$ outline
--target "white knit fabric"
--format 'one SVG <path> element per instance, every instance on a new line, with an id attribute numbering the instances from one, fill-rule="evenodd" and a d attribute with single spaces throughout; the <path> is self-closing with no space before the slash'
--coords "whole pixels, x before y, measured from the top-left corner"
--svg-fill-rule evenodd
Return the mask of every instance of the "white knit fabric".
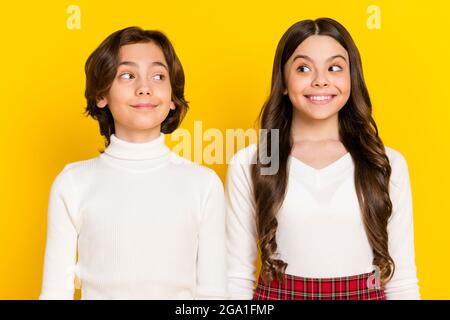
<path id="1" fill-rule="evenodd" d="M 67 165 L 57 177 L 51 189 L 48 213 L 48 231 L 45 258 L 43 283 L 40 299 L 73 299 L 74 282 L 81 282 L 82 299 L 172 299 L 227 298 L 226 273 L 225 225 L 225 203 L 222 183 L 214 171 L 183 159 L 171 152 L 164 143 L 163 133 L 157 139 L 144 143 L 129 143 L 111 135 L 111 142 L 103 154 L 96 158 Z"/>
<path id="2" fill-rule="evenodd" d="M 288 170 L 289 178 L 286 197 L 278 214 L 277 242 L 279 258 L 288 263 L 286 273 L 303 277 L 319 278 L 342 277 L 367 273 L 373 271 L 373 254 L 366 235 L 362 221 L 354 183 L 354 166 L 351 155 L 347 154 L 323 169 L 315 169 L 293 157 L 289 157 Z M 226 192 L 227 206 L 227 243 L 229 255 L 228 281 L 231 297 L 237 299 L 252 299 L 255 276 L 255 260 L 257 256 L 255 216 L 250 165 L 256 154 L 256 145 L 251 145 L 235 154 L 229 167 Z M 420 299 L 415 263 L 413 227 L 412 202 L 409 175 L 406 161 L 401 154 L 394 150 L 386 147 L 392 170 L 390 186 L 390 195 L 393 206 L 393 210 L 388 227 L 389 241 L 389 252 L 395 263 L 395 272 L 391 281 L 387 283 L 385 292 L 388 299 Z"/>

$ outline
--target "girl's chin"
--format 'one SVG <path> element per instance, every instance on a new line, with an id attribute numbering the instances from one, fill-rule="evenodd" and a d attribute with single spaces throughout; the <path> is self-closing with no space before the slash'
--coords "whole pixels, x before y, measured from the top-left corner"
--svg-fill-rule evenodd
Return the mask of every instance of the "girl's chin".
<path id="1" fill-rule="evenodd" d="M 299 111 L 299 109 L 294 108 L 294 112 L 302 118 L 306 119 L 315 120 L 325 120 L 337 115 L 340 109 L 341 108 L 322 108 L 320 109 L 316 107 L 312 107 L 308 106 L 309 107 L 302 107 Z"/>
<path id="2" fill-rule="evenodd" d="M 329 114 L 310 114 L 308 118 L 311 120 L 316 121 L 320 121 L 327 120 L 336 116 L 337 116 L 337 113 L 333 113 Z"/>

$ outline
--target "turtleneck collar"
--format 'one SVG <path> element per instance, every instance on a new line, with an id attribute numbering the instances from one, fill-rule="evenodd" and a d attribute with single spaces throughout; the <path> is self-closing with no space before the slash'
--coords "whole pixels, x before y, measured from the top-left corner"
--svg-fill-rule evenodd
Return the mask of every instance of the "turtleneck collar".
<path id="1" fill-rule="evenodd" d="M 160 133 L 159 137 L 148 142 L 138 143 L 132 142 L 128 142 L 124 140 L 120 139 L 114 134 L 111 135 L 110 142 L 109 146 L 105 149 L 104 153 L 114 158 L 124 160 L 150 160 L 160 158 L 165 156 L 170 153 L 170 149 L 165 145 L 164 138 L 164 134 Z"/>

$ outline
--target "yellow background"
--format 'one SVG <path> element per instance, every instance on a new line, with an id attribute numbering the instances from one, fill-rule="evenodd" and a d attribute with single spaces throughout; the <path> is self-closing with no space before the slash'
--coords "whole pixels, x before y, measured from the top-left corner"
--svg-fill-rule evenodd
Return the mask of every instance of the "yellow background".
<path id="1" fill-rule="evenodd" d="M 332 17 L 348 28 L 361 52 L 366 80 L 374 107 L 375 118 L 385 144 L 401 152 L 407 159 L 410 171 L 414 203 L 416 258 L 422 297 L 426 299 L 450 299 L 450 259 L 449 142 L 448 121 L 450 117 L 448 93 L 450 63 L 449 36 L 447 26 L 450 4 L 446 1 L 360 1 L 246 1 L 202 2 L 127 1 L 114 4 L 110 1 L 74 1 L 9 2 L 2 5 L 0 24 L 2 33 L 1 55 L 0 160 L 0 299 L 36 299 L 40 291 L 45 243 L 48 194 L 52 181 L 66 163 L 97 156 L 103 141 L 98 132 L 98 123 L 83 116 L 84 105 L 84 62 L 92 50 L 110 33 L 126 26 L 137 25 L 147 29 L 160 29 L 170 37 L 183 64 L 187 78 L 186 95 L 192 106 L 181 127 L 192 130 L 194 120 L 203 120 L 203 129 L 251 128 L 262 104 L 268 93 L 274 52 L 278 41 L 286 29 L 295 22 L 307 18 Z M 69 30 L 66 25 L 68 5 L 77 4 L 81 10 L 81 30 Z M 371 30 L 366 26 L 368 5 L 377 4 L 381 10 L 381 30 Z M 212 165 L 223 180 L 226 172 L 226 165 Z"/>

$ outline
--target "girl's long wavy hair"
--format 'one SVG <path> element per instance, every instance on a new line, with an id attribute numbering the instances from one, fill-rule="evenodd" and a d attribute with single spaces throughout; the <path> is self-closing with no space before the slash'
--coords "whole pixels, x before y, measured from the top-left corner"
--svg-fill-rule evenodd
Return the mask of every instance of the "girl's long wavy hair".
<path id="1" fill-rule="evenodd" d="M 256 219 L 259 247 L 261 254 L 261 275 L 266 282 L 275 278 L 281 280 L 288 264 L 277 258 L 276 232 L 278 227 L 277 214 L 285 198 L 288 180 L 288 162 L 292 147 L 292 141 L 290 132 L 293 114 L 293 107 L 288 95 L 283 94 L 286 87 L 283 67 L 299 45 L 308 37 L 314 35 L 322 35 L 331 37 L 341 44 L 347 51 L 350 59 L 351 94 L 345 105 L 338 114 L 340 140 L 351 155 L 355 169 L 354 179 L 357 196 L 366 233 L 373 252 L 373 264 L 379 268 L 382 287 L 391 278 L 395 268 L 394 262 L 388 251 L 388 238 L 387 225 L 393 209 L 389 194 L 389 183 L 391 172 L 391 167 L 372 115 L 372 107 L 368 91 L 365 84 L 359 51 L 347 30 L 338 22 L 329 18 L 321 18 L 314 20 L 306 20 L 296 23 L 287 30 L 278 44 L 274 61 L 270 94 L 259 115 L 260 127 L 267 135 L 259 140 L 256 164 L 253 164 L 251 170 L 256 211 Z M 261 169 L 272 164 L 261 161 L 262 150 L 270 150 L 267 146 L 271 145 L 271 129 L 279 129 L 279 171 L 273 175 L 261 175 Z"/>

